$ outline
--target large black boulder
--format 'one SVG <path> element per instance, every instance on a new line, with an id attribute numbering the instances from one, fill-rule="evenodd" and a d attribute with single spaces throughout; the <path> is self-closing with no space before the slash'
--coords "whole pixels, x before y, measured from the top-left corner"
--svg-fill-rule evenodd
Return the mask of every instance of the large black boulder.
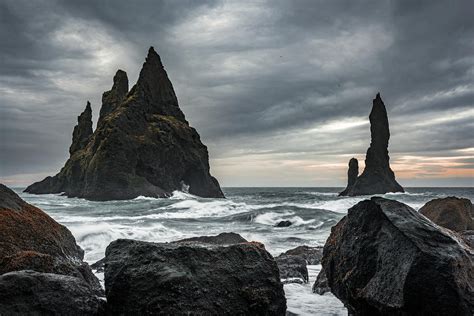
<path id="1" fill-rule="evenodd" d="M 324 248 L 322 263 L 331 291 L 344 303 L 351 313 L 358 315 L 472 315 L 474 311 L 474 251 L 452 232 L 436 225 L 413 209 L 402 203 L 381 198 L 373 198 L 361 202 L 349 209 L 348 214 L 333 228 Z"/>
<path id="2" fill-rule="evenodd" d="M 27 270 L 15 271 L 0 275 L 0 315 L 105 315 L 105 300 L 95 295 L 90 289 L 89 285 L 80 278 L 50 273 L 43 273 Z"/>
<path id="3" fill-rule="evenodd" d="M 154 243 L 131 240 L 120 239 L 113 242 L 107 247 L 105 261 L 105 285 L 108 304 L 107 309 L 110 315 L 134 314 L 193 315 L 285 315 L 286 303 L 277 265 L 271 255 L 258 243 L 245 243 L 223 246 L 197 242 L 191 243 Z"/>

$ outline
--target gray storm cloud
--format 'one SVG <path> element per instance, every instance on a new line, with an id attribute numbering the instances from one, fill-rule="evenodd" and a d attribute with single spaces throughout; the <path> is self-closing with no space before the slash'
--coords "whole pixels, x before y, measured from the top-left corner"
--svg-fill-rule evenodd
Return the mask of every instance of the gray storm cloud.
<path id="1" fill-rule="evenodd" d="M 447 5 L 442 1 L 149 1 L 7 1 L 0 3 L 0 179 L 13 185 L 23 185 L 58 171 L 66 159 L 76 118 L 90 99 L 96 119 L 102 92 L 109 89 L 116 69 L 121 68 L 128 72 L 131 83 L 135 81 L 149 45 L 154 46 L 160 54 L 176 90 L 182 108 L 191 124 L 196 127 L 210 151 L 212 169 L 224 185 L 287 185 L 344 186 L 347 160 L 353 156 L 363 159 L 369 140 L 368 115 L 373 97 L 379 90 L 387 106 L 392 134 L 390 149 L 393 166 L 403 185 L 473 185 L 474 126 L 474 29 L 472 1 L 457 1 Z"/>

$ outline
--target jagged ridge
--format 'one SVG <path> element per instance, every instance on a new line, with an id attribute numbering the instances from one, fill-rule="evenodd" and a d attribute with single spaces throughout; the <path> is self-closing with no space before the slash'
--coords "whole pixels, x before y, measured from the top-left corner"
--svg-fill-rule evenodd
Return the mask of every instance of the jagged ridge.
<path id="1" fill-rule="evenodd" d="M 103 94 L 103 103 L 97 128 L 92 134 L 88 132 L 89 121 L 91 125 L 90 104 L 79 118 L 74 134 L 72 148 L 70 158 L 58 174 L 31 185 L 24 191 L 31 193 L 63 193 L 70 197 L 81 197 L 93 200 L 131 199 L 140 195 L 158 197 L 168 196 L 172 191 L 182 189 L 184 185 L 189 186 L 189 193 L 204 197 L 223 197 L 218 181 L 210 175 L 207 147 L 201 143 L 199 135 L 194 128 L 190 127 L 179 107 L 176 95 L 158 54 L 151 47 L 136 84 L 129 92 L 127 74 L 121 70 L 117 71 L 112 89 Z M 82 121 L 87 120 L 87 124 Z"/>

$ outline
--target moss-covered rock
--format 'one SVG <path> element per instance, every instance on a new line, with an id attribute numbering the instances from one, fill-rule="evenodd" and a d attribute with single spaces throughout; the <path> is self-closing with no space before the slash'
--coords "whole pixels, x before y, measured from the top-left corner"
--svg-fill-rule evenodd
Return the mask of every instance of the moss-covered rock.
<path id="1" fill-rule="evenodd" d="M 157 53 L 151 47 L 136 84 L 127 94 L 128 80 L 125 72 L 119 70 L 114 78 L 114 84 L 111 90 L 104 93 L 103 103 L 97 128 L 91 135 L 87 134 L 87 142 L 83 145 L 84 137 L 80 138 L 80 146 L 75 146 L 70 158 L 58 174 L 31 185 L 25 191 L 31 193 L 63 193 L 70 197 L 81 197 L 92 200 L 130 199 L 141 195 L 156 197 L 169 196 L 172 192 L 189 186 L 189 193 L 204 197 L 223 197 L 218 181 L 210 175 L 207 146 L 203 145 L 196 130 L 190 126 L 180 108 L 172 85 Z M 89 126 L 92 118 L 88 115 L 81 115 L 79 123 L 75 130 L 80 130 L 79 126 Z M 84 113 L 89 113 L 90 106 Z"/>

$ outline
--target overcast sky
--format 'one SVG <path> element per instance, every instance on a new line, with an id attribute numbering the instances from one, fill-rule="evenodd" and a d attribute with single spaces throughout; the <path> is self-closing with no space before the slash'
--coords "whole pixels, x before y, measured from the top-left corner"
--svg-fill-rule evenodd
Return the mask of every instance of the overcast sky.
<path id="1" fill-rule="evenodd" d="M 191 125 L 197 129 L 210 152 L 211 172 L 225 186 L 342 186 L 346 184 L 347 162 L 353 156 L 358 158 L 361 169 L 370 138 L 368 118 L 374 95 L 379 91 L 387 107 L 391 131 L 390 147 L 391 165 L 400 183 L 406 186 L 474 186 L 474 4 L 473 0 L 439 1 L 274 1 L 39 1 L 1 0 L 0 6 L 0 181 L 12 186 L 25 185 L 57 173 L 67 159 L 74 125 L 87 100 L 92 103 L 95 121 L 100 108 L 102 92 L 110 89 L 115 71 L 120 68 L 128 73 L 131 85 L 135 82 L 149 46 L 153 46 L 160 55 L 177 94 L 182 109 Z"/>

